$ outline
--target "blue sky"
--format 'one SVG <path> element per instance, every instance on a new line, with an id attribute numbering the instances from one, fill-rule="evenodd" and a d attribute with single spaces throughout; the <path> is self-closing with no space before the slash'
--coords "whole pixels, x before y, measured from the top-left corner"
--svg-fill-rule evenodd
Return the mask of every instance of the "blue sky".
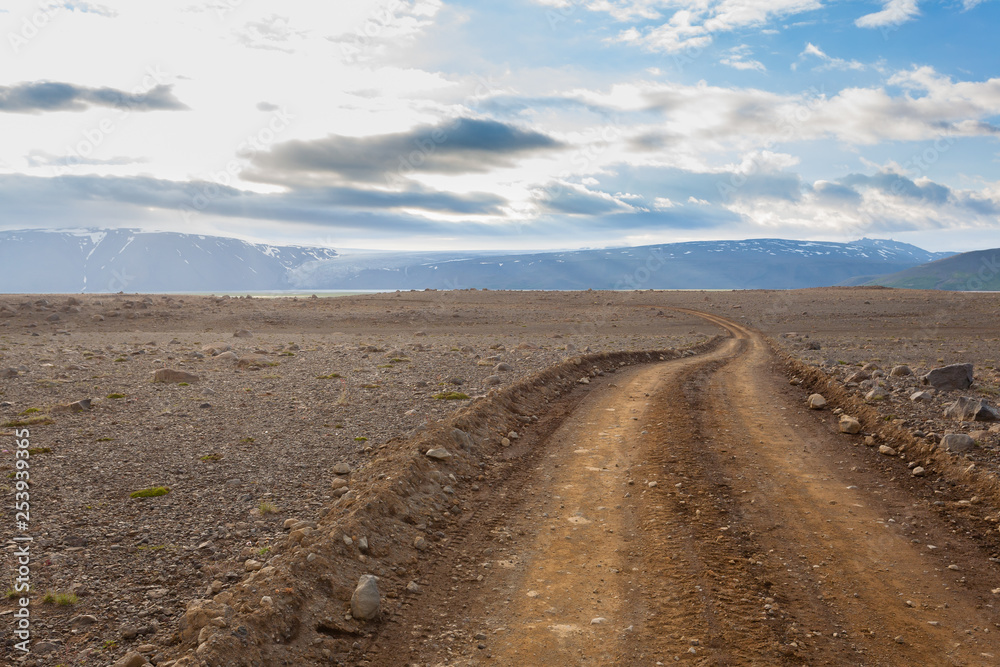
<path id="1" fill-rule="evenodd" d="M 1000 247 L 1000 52 L 994 47 L 1000 4 L 994 0 L 945 2 L 794 0 L 517 0 L 505 3 L 392 0 L 316 3 L 309 0 L 163 0 L 157 3 L 14 0 L 0 9 L 0 229 L 126 227 L 236 236 L 261 241 L 386 249 L 568 248 L 694 240 L 770 237 L 847 241 L 863 236 L 902 239 L 935 251 Z"/>

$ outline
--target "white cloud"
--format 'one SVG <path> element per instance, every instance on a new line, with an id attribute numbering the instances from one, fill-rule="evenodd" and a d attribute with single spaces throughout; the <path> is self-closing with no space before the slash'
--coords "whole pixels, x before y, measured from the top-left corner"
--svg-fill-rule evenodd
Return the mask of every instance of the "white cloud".
<path id="1" fill-rule="evenodd" d="M 884 6 L 881 11 L 860 17 L 854 22 L 858 27 L 869 28 L 878 28 L 902 24 L 919 16 L 918 0 L 884 0 Z"/>
<path id="2" fill-rule="evenodd" d="M 740 45 L 729 50 L 728 54 L 719 61 L 723 64 L 742 71 L 758 71 L 765 72 L 766 68 L 760 61 L 750 58 L 751 50 L 749 46 L 745 45 Z"/>
<path id="3" fill-rule="evenodd" d="M 818 71 L 838 69 L 836 70 L 851 70 L 862 71 L 867 69 L 865 65 L 855 60 L 848 61 L 840 58 L 835 58 L 828 55 L 818 47 L 811 43 L 807 43 L 806 47 L 799 55 L 800 61 L 807 56 L 813 56 L 822 60 L 824 64 L 814 69 Z"/>
<path id="4" fill-rule="evenodd" d="M 711 43 L 714 34 L 733 31 L 737 29 L 764 25 L 771 21 L 817 9 L 822 6 L 821 0 L 680 0 L 676 2 L 634 2 L 614 4 L 614 12 L 605 2 L 588 5 L 590 9 L 607 11 L 620 20 L 629 19 L 630 12 L 648 19 L 653 8 L 677 8 L 668 20 L 660 25 L 649 29 L 630 28 L 621 32 L 615 40 L 642 47 L 653 52 L 676 53 L 687 50 L 701 49 Z"/>

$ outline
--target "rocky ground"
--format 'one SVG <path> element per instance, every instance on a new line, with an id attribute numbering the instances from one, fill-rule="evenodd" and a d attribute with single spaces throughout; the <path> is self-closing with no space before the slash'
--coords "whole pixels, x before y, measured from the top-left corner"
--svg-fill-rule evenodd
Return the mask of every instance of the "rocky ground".
<path id="1" fill-rule="evenodd" d="M 989 424 L 944 418 L 944 408 L 962 395 L 993 401 L 998 392 L 997 296 L 866 289 L 830 289 L 801 291 L 569 293 L 415 292 L 334 298 L 239 298 L 195 296 L 0 297 L 0 438 L 5 438 L 0 484 L 6 497 L 14 492 L 14 431 L 24 424 L 31 432 L 31 498 L 33 651 L 27 658 L 14 651 L 10 633 L 3 638 L 2 659 L 29 664 L 104 665 L 134 650 L 160 664 L 177 637 L 179 619 L 191 600 L 230 589 L 252 568 L 265 567 L 287 538 L 286 519 L 314 521 L 349 487 L 339 485 L 336 465 L 363 470 L 389 442 L 433 424 L 469 401 L 582 352 L 660 349 L 702 342 L 720 329 L 670 307 L 686 307 L 717 313 L 760 329 L 784 350 L 842 382 L 848 391 L 862 398 L 878 386 L 886 390 L 866 400 L 890 421 L 936 443 L 945 433 L 969 433 L 977 444 L 962 455 L 985 469 L 1000 469 L 1000 433 Z M 972 362 L 976 382 L 967 392 L 937 391 L 920 401 L 909 398 L 922 389 L 921 377 L 936 366 Z M 14 572 L 14 504 L 6 503 L 0 571 Z M 153 383 L 154 372 L 166 368 L 194 374 L 192 381 Z M 163 486 L 167 495 L 135 500 L 131 492 Z M 0 618 L 11 618 L 15 600 L 0 600 Z M 457 391 L 471 399 L 434 398 Z M 910 375 L 890 374 L 904 364 Z"/>
<path id="2" fill-rule="evenodd" d="M 426 292 L 333 299 L 283 299 L 144 296 L 0 297 L 0 448 L 0 491 L 13 498 L 15 429 L 30 429 L 33 622 L 34 649 L 26 664 L 106 665 L 129 649 L 139 648 L 151 657 L 170 640 L 188 600 L 225 589 L 244 575 L 246 559 L 266 563 L 287 518 L 313 519 L 346 488 L 331 488 L 334 466 L 363 467 L 384 443 L 435 421 L 469 400 L 434 398 L 452 391 L 474 399 L 582 351 L 661 348 L 702 340 L 713 328 L 693 319 L 647 311 L 607 312 L 607 295 L 589 297 L 567 310 L 556 295 L 536 295 L 526 305 L 520 297 Z M 5 504 L 0 572 L 13 573 L 13 502 Z M 166 368 L 194 374 L 197 381 L 153 383 L 154 372 Z M 6 576 L 0 611 L 7 618 L 15 608 L 11 578 Z M 170 489 L 166 496 L 135 500 L 131 493 L 160 486 Z M 4 633 L 3 660 L 17 659 L 10 633 Z M 76 413 L 67 405 L 89 399 L 89 407 Z"/>

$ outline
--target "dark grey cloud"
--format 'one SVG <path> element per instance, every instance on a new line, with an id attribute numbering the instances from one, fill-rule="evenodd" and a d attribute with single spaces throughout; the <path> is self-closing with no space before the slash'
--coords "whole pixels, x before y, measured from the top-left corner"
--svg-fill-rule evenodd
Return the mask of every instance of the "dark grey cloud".
<path id="1" fill-rule="evenodd" d="M 421 172 L 454 174 L 487 172 L 495 168 L 513 166 L 517 158 L 562 148 L 563 144 L 541 133 L 492 120 L 461 118 L 435 126 L 424 125 L 407 132 L 361 137 L 335 135 L 311 141 L 294 140 L 276 145 L 271 151 L 252 156 L 252 167 L 242 176 L 251 180 L 295 186 L 353 182 L 381 182 L 396 186 L 406 182 L 412 174 Z"/>
<path id="2" fill-rule="evenodd" d="M 951 190 L 947 187 L 931 182 L 919 185 L 908 177 L 904 175 L 889 171 L 884 171 L 873 175 L 855 174 L 850 174 L 837 181 L 842 184 L 852 188 L 867 187 L 875 189 L 884 193 L 939 205 L 948 203 L 952 196 Z"/>
<path id="3" fill-rule="evenodd" d="M 814 185 L 813 190 L 821 202 L 825 204 L 837 206 L 842 206 L 846 205 L 857 206 L 861 204 L 863 200 L 861 194 L 851 187 L 839 183 L 829 182 L 821 182 Z"/>
<path id="4" fill-rule="evenodd" d="M 66 111 L 80 112 L 95 106 L 109 107 L 133 111 L 176 110 L 188 110 L 187 106 L 174 96 L 171 85 L 158 85 L 146 92 L 134 94 L 112 88 L 89 88 L 67 83 L 41 81 L 20 83 L 10 86 L 0 86 L 0 112 L 31 113 Z"/>
<path id="5" fill-rule="evenodd" d="M 41 178 L 18 175 L 0 176 L 0 206 L 7 214 L 17 210 L 36 210 L 52 207 L 72 211 L 81 204 L 88 207 L 98 203 L 113 205 L 129 204 L 140 207 L 173 210 L 186 217 L 199 214 L 281 221 L 317 222 L 328 221 L 341 217 L 353 218 L 372 212 L 406 209 L 462 215 L 499 214 L 507 200 L 492 194 L 459 195 L 424 189 L 396 192 L 344 188 L 318 188 L 271 194 L 252 193 L 208 182 L 176 182 L 143 177 L 64 176 L 51 178 Z"/>

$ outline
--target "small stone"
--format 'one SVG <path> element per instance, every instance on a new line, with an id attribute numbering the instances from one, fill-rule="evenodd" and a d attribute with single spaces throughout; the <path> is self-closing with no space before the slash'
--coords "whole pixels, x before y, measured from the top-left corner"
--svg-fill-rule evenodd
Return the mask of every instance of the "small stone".
<path id="1" fill-rule="evenodd" d="M 888 391 L 882 387 L 876 386 L 869 391 L 865 396 L 866 400 L 879 401 L 887 399 L 890 395 Z"/>
<path id="2" fill-rule="evenodd" d="M 414 538 L 413 545 L 417 550 L 423 551 L 427 549 L 429 545 L 426 539 L 423 536 L 419 535 Z"/>
<path id="3" fill-rule="evenodd" d="M 245 560 L 244 567 L 245 571 L 250 572 L 254 572 L 259 570 L 263 567 L 262 563 L 256 560 L 252 559 Z"/>
<path id="4" fill-rule="evenodd" d="M 503 382 L 499 375 L 490 375 L 485 379 L 484 384 L 487 386 L 494 386 L 499 385 Z"/>
<path id="5" fill-rule="evenodd" d="M 909 366 L 903 365 L 897 365 L 892 368 L 890 372 L 890 377 L 904 377 L 913 375 L 912 371 Z"/>
<path id="6" fill-rule="evenodd" d="M 350 482 L 342 477 L 335 477 L 331 482 L 331 489 L 335 491 L 339 489 L 348 487 Z"/>
<path id="7" fill-rule="evenodd" d="M 881 445 L 878 450 L 880 454 L 887 456 L 896 456 L 897 453 L 895 449 L 887 445 Z"/>
<path id="8" fill-rule="evenodd" d="M 824 408 L 827 403 L 826 399 L 820 394 L 816 393 L 808 396 L 807 402 L 809 409 L 818 410 Z"/>
<path id="9" fill-rule="evenodd" d="M 847 415 L 842 415 L 839 421 L 839 428 L 840 432 L 848 434 L 858 434 L 861 430 L 861 424 L 854 418 Z"/>
<path id="10" fill-rule="evenodd" d="M 874 436 L 869 435 L 864 437 L 864 443 L 866 446 L 873 447 L 877 444 L 877 442 Z"/>
<path id="11" fill-rule="evenodd" d="M 345 545 L 349 547 L 353 545 L 353 539 L 349 536 L 345 534 L 342 538 Z"/>
<path id="12" fill-rule="evenodd" d="M 958 565 L 954 564 L 950 564 L 948 567 L 949 570 L 957 571 L 961 569 L 960 568 Z"/>
<path id="13" fill-rule="evenodd" d="M 146 659 L 138 651 L 131 651 L 114 663 L 113 662 L 113 667 L 142 667 L 147 664 Z"/>
<path id="14" fill-rule="evenodd" d="M 364 620 L 371 620 L 378 615 L 380 607 L 380 594 L 377 585 L 377 576 L 367 574 L 361 576 L 351 599 L 351 613 L 354 618 Z"/>
<path id="15" fill-rule="evenodd" d="M 511 371 L 512 367 L 506 363 L 497 363 L 493 368 L 493 373 Z"/>
<path id="16" fill-rule="evenodd" d="M 333 472 L 338 475 L 346 475 L 351 473 L 353 471 L 349 463 L 344 462 L 340 462 L 335 464 L 333 468 Z"/>
<path id="17" fill-rule="evenodd" d="M 909 400 L 915 402 L 927 402 L 933 400 L 933 390 L 926 390 L 912 393 L 909 397 Z"/>
<path id="18" fill-rule="evenodd" d="M 249 338 L 253 337 L 253 333 L 246 329 L 241 329 L 234 332 L 234 337 L 243 338 Z"/>
<path id="19" fill-rule="evenodd" d="M 651 481 L 646 485 L 650 488 L 656 488 L 658 485 L 659 484 L 655 481 Z"/>
<path id="20" fill-rule="evenodd" d="M 588 384 L 590 383 L 590 379 L 588 377 L 584 376 L 585 377 L 581 377 L 578 381 L 579 384 Z"/>
<path id="21" fill-rule="evenodd" d="M 363 536 L 358 539 L 358 548 L 361 553 L 367 553 L 369 549 L 369 545 L 368 542 L 367 537 Z"/>
<path id="22" fill-rule="evenodd" d="M 426 456 L 432 459 L 439 460 L 443 461 L 452 458 L 452 454 L 446 449 L 442 447 L 429 449 L 425 454 Z"/>
<path id="23" fill-rule="evenodd" d="M 164 368 L 154 371 L 153 383 L 195 383 L 200 380 L 200 376 L 190 373 L 173 369 Z"/>
<path id="24" fill-rule="evenodd" d="M 504 437 L 502 438 L 501 439 L 501 445 L 505 447 L 506 447 L 510 446 L 511 442 L 509 438 L 505 437 Z"/>
<path id="25" fill-rule="evenodd" d="M 74 629 L 78 629 L 92 625 L 98 622 L 98 619 L 92 615 L 79 615 L 70 619 L 70 626 Z"/>
<path id="26" fill-rule="evenodd" d="M 926 473 L 925 469 L 921 466 L 913 467 L 912 475 L 916 477 L 923 477 Z"/>
<path id="27" fill-rule="evenodd" d="M 416 593 L 420 591 L 420 587 L 416 581 L 411 581 L 406 585 L 406 590 L 411 593 Z"/>
<path id="28" fill-rule="evenodd" d="M 603 624 L 607 622 L 607 619 L 602 617 L 596 617 L 591 620 L 590 624 L 593 625 L 598 625 Z"/>

